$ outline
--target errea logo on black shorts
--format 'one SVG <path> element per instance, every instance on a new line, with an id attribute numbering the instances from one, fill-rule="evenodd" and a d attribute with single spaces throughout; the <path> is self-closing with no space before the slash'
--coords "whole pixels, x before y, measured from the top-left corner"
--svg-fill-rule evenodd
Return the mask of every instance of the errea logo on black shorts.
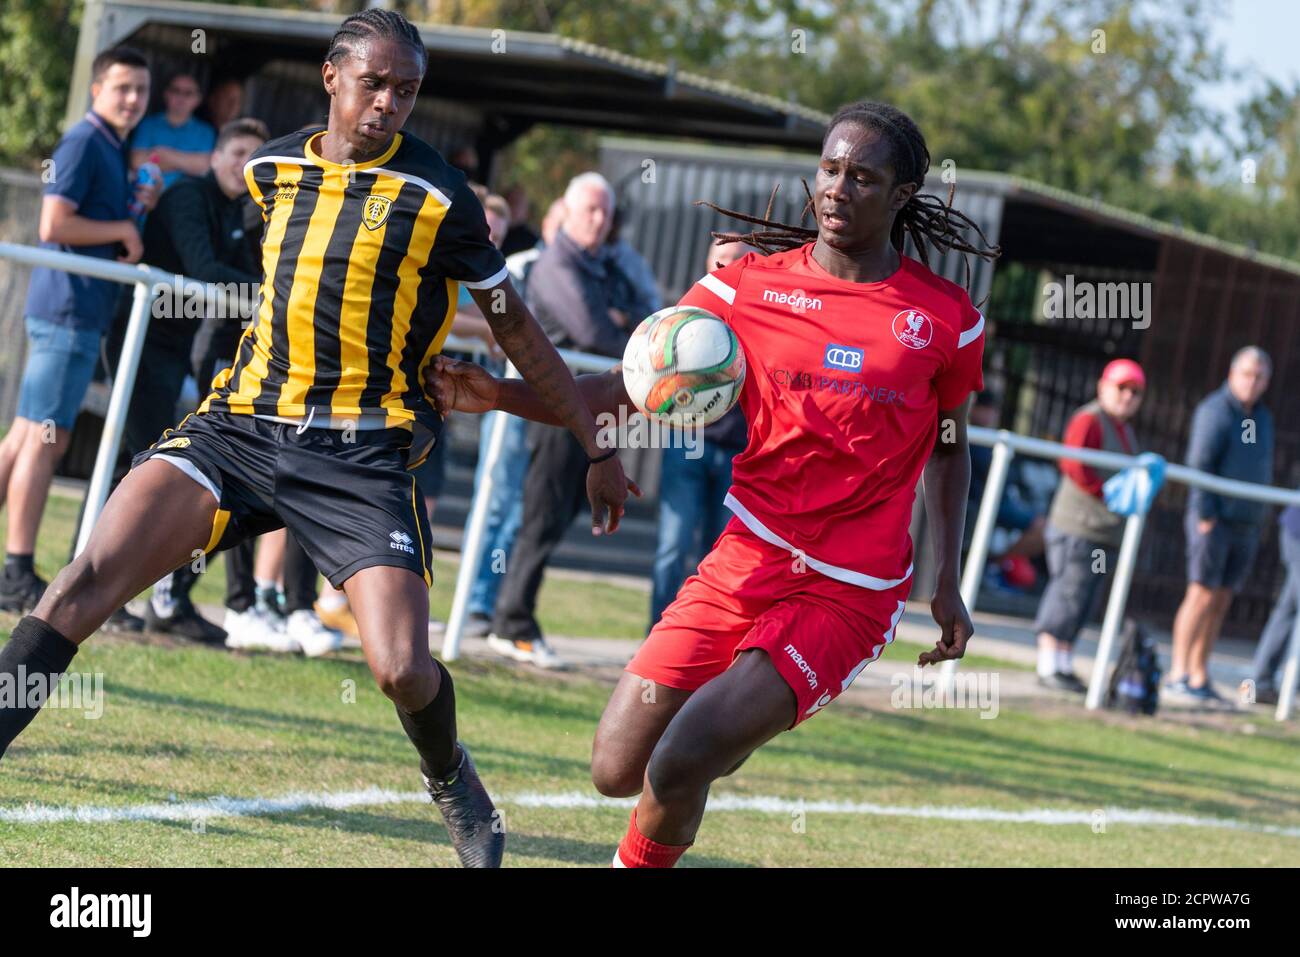
<path id="1" fill-rule="evenodd" d="M 828 343 L 824 355 L 824 368 L 838 369 L 856 372 L 861 370 L 863 363 L 863 350 L 857 348 L 836 344 Z"/>
<path id="2" fill-rule="evenodd" d="M 403 531 L 397 530 L 390 533 L 390 547 L 394 549 L 414 555 L 413 539 Z"/>

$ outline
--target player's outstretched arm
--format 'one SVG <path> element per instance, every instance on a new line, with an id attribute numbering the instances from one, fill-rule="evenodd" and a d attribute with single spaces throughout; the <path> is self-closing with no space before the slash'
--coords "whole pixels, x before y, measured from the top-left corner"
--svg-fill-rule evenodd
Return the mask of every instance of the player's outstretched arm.
<path id="1" fill-rule="evenodd" d="M 931 527 L 937 562 L 937 580 L 931 604 L 932 616 L 941 629 L 941 635 L 934 650 L 921 653 L 917 664 L 923 665 L 961 657 L 973 632 L 973 626 L 959 591 L 959 563 L 970 479 L 970 460 L 967 433 L 967 420 L 970 401 L 969 395 L 957 408 L 940 411 L 936 444 L 925 467 L 923 481 L 928 523 Z"/>
<path id="2" fill-rule="evenodd" d="M 552 411 L 559 424 L 568 428 L 581 444 L 590 459 L 601 459 L 588 467 L 587 490 L 592 509 L 593 535 L 617 529 L 629 490 L 635 487 L 627 480 L 617 456 L 606 456 L 607 451 L 598 445 L 595 419 L 568 368 L 508 279 L 492 289 L 472 289 L 471 294 L 490 327 L 497 342 L 544 405 Z"/>
<path id="3" fill-rule="evenodd" d="M 454 411 L 481 413 L 497 410 L 545 424 L 560 426 L 564 424 L 530 384 L 520 379 L 494 377 L 479 365 L 439 355 L 427 369 L 425 375 L 425 386 L 436 407 L 444 414 Z M 607 372 L 577 376 L 575 381 L 594 418 L 606 412 L 616 416 L 620 405 L 631 409 L 632 404 L 623 384 L 620 365 Z"/>

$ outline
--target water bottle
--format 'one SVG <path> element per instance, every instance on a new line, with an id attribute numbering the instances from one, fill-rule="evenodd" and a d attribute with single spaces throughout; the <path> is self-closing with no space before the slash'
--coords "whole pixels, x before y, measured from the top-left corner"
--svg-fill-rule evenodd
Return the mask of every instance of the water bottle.
<path id="1" fill-rule="evenodd" d="M 132 187 L 132 194 L 129 200 L 128 206 L 130 214 L 135 220 L 142 234 L 147 211 L 135 194 L 135 187 L 157 183 L 161 183 L 163 178 L 156 154 L 151 154 L 149 161 L 143 164 L 138 168 Z"/>

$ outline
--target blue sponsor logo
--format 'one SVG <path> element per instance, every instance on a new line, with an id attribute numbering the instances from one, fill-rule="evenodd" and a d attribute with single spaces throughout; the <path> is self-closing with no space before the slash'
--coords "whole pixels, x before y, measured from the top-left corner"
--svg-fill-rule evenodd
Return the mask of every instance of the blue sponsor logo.
<path id="1" fill-rule="evenodd" d="M 863 364 L 863 350 L 856 348 L 831 343 L 827 345 L 824 355 L 824 368 L 837 369 L 853 372 L 861 371 Z"/>

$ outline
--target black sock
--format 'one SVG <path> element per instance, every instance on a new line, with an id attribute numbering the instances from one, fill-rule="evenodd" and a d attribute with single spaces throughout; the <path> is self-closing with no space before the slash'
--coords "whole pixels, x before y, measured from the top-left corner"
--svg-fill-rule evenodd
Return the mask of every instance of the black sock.
<path id="1" fill-rule="evenodd" d="M 33 554 L 6 553 L 4 568 L 5 574 L 11 576 L 34 572 L 33 559 Z"/>
<path id="2" fill-rule="evenodd" d="M 395 708 L 405 731 L 421 757 L 421 770 L 428 778 L 441 780 L 456 769 L 457 759 L 454 685 L 450 674 L 436 658 L 432 661 L 442 676 L 439 691 L 432 701 L 419 712 L 409 714 L 399 706 Z"/>
<path id="3" fill-rule="evenodd" d="M 36 715 L 41 705 L 29 706 L 28 683 L 30 676 L 38 674 L 46 676 L 46 688 L 51 687 L 66 670 L 78 650 L 76 645 L 43 621 L 29 615 L 25 617 L 14 627 L 9 641 L 0 650 L 0 756 Z"/>

